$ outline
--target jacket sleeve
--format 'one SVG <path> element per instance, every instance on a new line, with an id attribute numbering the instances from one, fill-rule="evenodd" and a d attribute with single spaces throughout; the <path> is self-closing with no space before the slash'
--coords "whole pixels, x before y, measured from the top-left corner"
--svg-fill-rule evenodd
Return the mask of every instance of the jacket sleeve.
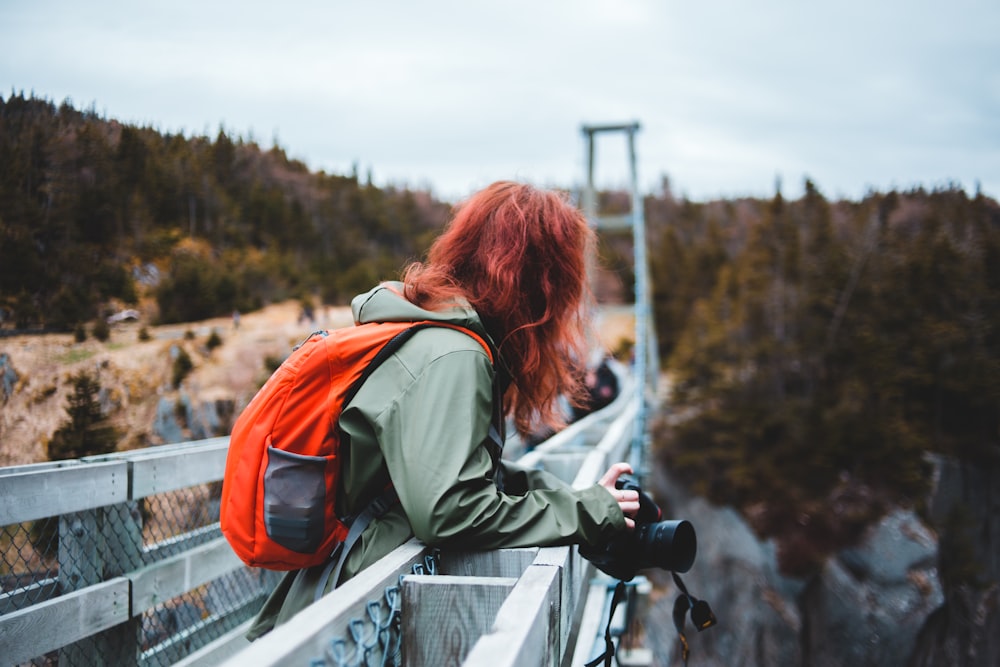
<path id="1" fill-rule="evenodd" d="M 542 489 L 571 489 L 572 487 L 561 479 L 553 474 L 543 470 L 522 466 L 510 460 L 502 460 L 501 463 L 504 486 L 505 490 L 514 495 L 522 495 L 531 490 Z"/>
<path id="2" fill-rule="evenodd" d="M 415 535 L 427 544 L 468 548 L 489 548 L 584 543 L 595 545 L 624 527 L 624 518 L 612 495 L 598 485 L 576 491 L 549 474 L 525 484 L 526 492 L 521 495 L 501 494 L 491 480 L 492 462 L 484 442 L 490 425 L 492 369 L 484 354 L 460 349 L 429 362 L 375 418 L 373 425 L 390 474 Z"/>

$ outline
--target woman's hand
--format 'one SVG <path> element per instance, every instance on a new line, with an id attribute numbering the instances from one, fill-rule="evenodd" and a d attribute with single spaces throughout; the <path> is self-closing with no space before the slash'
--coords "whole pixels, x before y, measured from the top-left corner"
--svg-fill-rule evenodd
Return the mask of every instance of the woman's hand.
<path id="1" fill-rule="evenodd" d="M 631 464 L 620 462 L 612 465 L 597 483 L 608 490 L 616 500 L 624 515 L 627 529 L 632 531 L 635 526 L 633 518 L 639 508 L 639 496 L 637 491 L 629 491 L 617 489 L 614 485 L 621 474 L 633 474 Z"/>

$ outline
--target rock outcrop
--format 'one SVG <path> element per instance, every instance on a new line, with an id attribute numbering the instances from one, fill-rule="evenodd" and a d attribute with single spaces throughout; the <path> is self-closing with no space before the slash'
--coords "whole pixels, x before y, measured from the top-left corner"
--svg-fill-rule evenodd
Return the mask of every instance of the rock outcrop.
<path id="1" fill-rule="evenodd" d="M 957 665 L 964 667 L 995 667 L 1000 661 L 1000 465 L 971 465 L 936 457 L 936 485 L 928 503 L 929 524 L 911 510 L 897 508 L 869 529 L 857 545 L 831 556 L 817 574 L 807 579 L 788 578 L 778 571 L 775 544 L 757 538 L 742 517 L 730 508 L 713 507 L 702 499 L 687 496 L 680 485 L 668 479 L 653 480 L 654 488 L 673 516 L 687 518 L 697 526 L 699 551 L 694 568 L 683 577 L 691 593 L 710 602 L 720 623 L 701 634 L 688 627 L 692 663 L 703 667 L 793 665 L 816 667 L 855 665 L 914 667 Z M 655 653 L 654 666 L 682 665 L 671 613 L 676 592 L 668 577 L 656 571 L 645 573 L 654 581 L 657 590 L 645 622 L 646 644 Z"/>
<path id="2" fill-rule="evenodd" d="M 165 444 L 204 439 L 230 434 L 236 415 L 236 397 L 190 395 L 186 392 L 181 392 L 176 396 L 162 396 L 158 403 L 155 420 L 151 428 L 154 439 Z"/>
<path id="3" fill-rule="evenodd" d="M 896 510 L 870 529 L 857 546 L 843 551 L 828 560 L 821 573 L 810 581 L 799 600 L 800 610 L 805 621 L 802 634 L 803 664 L 816 666 L 855 665 L 904 665 L 913 651 L 918 633 L 927 619 L 944 601 L 937 569 L 937 538 L 911 511 Z"/>
<path id="4" fill-rule="evenodd" d="M 1000 462 L 982 462 L 975 464 L 936 456 L 932 458 L 935 465 L 935 486 L 929 504 L 929 515 L 940 536 L 939 563 L 944 584 L 945 602 L 927 621 L 920 633 L 909 667 L 929 667 L 933 665 L 972 667 L 1000 665 Z"/>
<path id="5" fill-rule="evenodd" d="M 13 393 L 16 384 L 19 378 L 18 374 L 14 368 L 10 356 L 6 353 L 0 353 L 0 403 L 5 403 Z"/>

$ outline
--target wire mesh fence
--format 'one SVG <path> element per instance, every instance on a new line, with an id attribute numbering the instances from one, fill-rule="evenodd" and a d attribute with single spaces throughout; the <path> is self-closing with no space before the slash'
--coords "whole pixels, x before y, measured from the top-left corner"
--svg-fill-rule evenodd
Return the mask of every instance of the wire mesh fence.
<path id="1" fill-rule="evenodd" d="M 0 527 L 0 617 L 133 572 L 220 539 L 219 523 L 220 482 L 200 484 L 86 511 L 64 514 Z M 69 644 L 21 664 L 78 667 L 94 665 L 170 665 L 235 628 L 254 615 L 278 579 L 276 573 L 240 568 L 157 604 L 110 629 Z"/>
<path id="2" fill-rule="evenodd" d="M 58 568 L 58 517 L 0 527 L 0 614 L 5 614 L 44 601 L 52 596 L 57 584 Z"/>

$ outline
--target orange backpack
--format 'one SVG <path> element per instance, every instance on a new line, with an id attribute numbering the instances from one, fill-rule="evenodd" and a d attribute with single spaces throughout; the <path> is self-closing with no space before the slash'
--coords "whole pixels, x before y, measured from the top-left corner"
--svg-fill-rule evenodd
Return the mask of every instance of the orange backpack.
<path id="1" fill-rule="evenodd" d="M 278 570 L 300 569 L 328 561 L 339 548 L 342 559 L 370 519 L 389 508 L 386 494 L 375 500 L 362 514 L 364 520 L 341 518 L 335 506 L 341 463 L 338 453 L 342 435 L 337 425 L 342 409 L 350 402 L 365 379 L 419 329 L 432 326 L 454 328 L 471 336 L 482 345 L 493 362 L 493 354 L 487 342 L 470 330 L 438 321 L 371 323 L 315 333 L 297 347 L 265 383 L 238 418 L 232 431 L 222 487 L 220 528 L 235 552 L 247 565 Z"/>

